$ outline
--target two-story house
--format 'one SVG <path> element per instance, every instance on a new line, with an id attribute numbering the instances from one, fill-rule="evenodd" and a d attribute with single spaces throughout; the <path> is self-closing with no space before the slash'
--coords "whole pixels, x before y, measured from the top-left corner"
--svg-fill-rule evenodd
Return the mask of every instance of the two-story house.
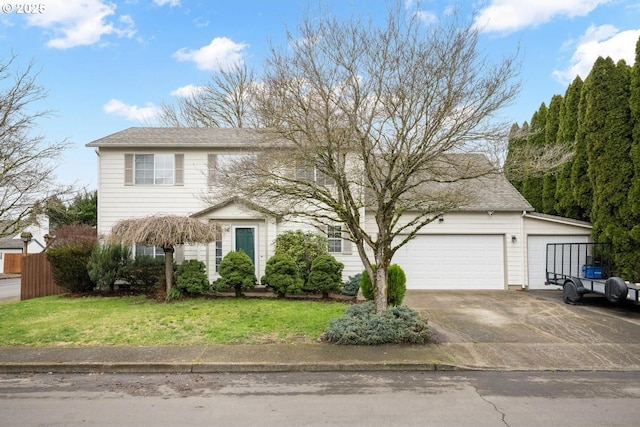
<path id="1" fill-rule="evenodd" d="M 362 272 L 362 264 L 356 250 L 338 225 L 319 230 L 311 225 L 285 219 L 272 212 L 268 207 L 233 198 L 212 202 L 208 195 L 215 180 L 214 174 L 229 163 L 256 150 L 263 142 L 256 131 L 247 129 L 209 128 L 140 128 L 127 129 L 89 143 L 87 147 L 94 148 L 98 157 L 98 233 L 107 236 L 114 222 L 127 218 L 166 214 L 193 216 L 205 221 L 216 221 L 224 225 L 224 232 L 220 240 L 207 245 L 194 245 L 177 250 L 177 259 L 198 259 L 205 262 L 210 280 L 216 279 L 216 269 L 224 255 L 230 251 L 242 249 L 253 258 L 258 278 L 263 275 L 266 262 L 273 253 L 275 236 L 286 230 L 303 229 L 326 233 L 330 252 L 345 265 L 344 278 Z M 418 235 L 398 252 L 393 260 L 406 271 L 409 289 L 477 289 L 544 288 L 545 247 L 547 242 L 582 242 L 590 240 L 591 224 L 563 218 L 534 213 L 532 207 L 503 176 L 492 176 L 473 186 L 477 193 L 472 203 L 446 214 L 424 227 Z M 136 246 L 133 253 L 154 255 L 162 250 L 156 248 Z M 363 219 L 370 230 L 375 230 L 374 213 L 365 210 Z"/>

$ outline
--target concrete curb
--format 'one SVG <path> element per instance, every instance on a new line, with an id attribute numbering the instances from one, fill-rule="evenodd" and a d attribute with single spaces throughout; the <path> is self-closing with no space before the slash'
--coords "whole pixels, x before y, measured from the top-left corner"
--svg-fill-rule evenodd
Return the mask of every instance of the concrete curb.
<path id="1" fill-rule="evenodd" d="M 135 374 L 188 373 L 256 373 L 279 372 L 341 372 L 376 371 L 446 371 L 479 370 L 474 368 L 461 368 L 453 365 L 433 363 L 417 363 L 392 362 L 388 363 L 285 363 L 276 364 L 248 363 L 109 363 L 7 363 L 0 365 L 0 374 L 37 373 L 54 373 L 58 374 L 79 373 L 109 373 L 118 374 L 122 373 Z"/>

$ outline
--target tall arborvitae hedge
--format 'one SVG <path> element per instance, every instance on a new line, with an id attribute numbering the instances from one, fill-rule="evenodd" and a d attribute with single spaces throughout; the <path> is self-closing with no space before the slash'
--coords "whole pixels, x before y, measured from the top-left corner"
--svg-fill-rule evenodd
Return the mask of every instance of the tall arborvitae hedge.
<path id="1" fill-rule="evenodd" d="M 545 132 L 548 110 L 545 103 L 542 103 L 538 110 L 533 114 L 530 125 L 529 135 L 526 142 L 530 146 L 536 148 L 543 148 L 545 144 Z M 534 175 L 524 178 L 522 186 L 522 195 L 526 198 L 536 211 L 542 212 L 542 197 L 543 181 L 542 176 Z"/>
<path id="2" fill-rule="evenodd" d="M 559 129 L 560 113 L 561 107 L 563 103 L 563 99 L 561 95 L 554 95 L 551 100 L 548 110 L 545 128 L 545 147 L 554 147 L 557 143 L 557 136 Z M 543 178 L 542 199 L 542 212 L 548 214 L 556 214 L 555 206 L 556 204 L 555 194 L 556 190 L 556 174 L 559 170 L 551 170 L 546 173 Z"/>
<path id="3" fill-rule="evenodd" d="M 610 58 L 598 58 L 584 82 L 578 77 L 569 85 L 563 97 L 556 95 L 552 98 L 548 109 L 543 105 L 533 115 L 527 144 L 540 144 L 540 130 L 544 128 L 544 144 L 549 147 L 555 139 L 555 144 L 571 144 L 573 148 L 573 157 L 553 175 L 548 175 L 540 182 L 538 176 L 527 177 L 519 176 L 520 183 L 516 186 L 537 210 L 592 222 L 594 240 L 613 243 L 616 273 L 629 280 L 640 281 L 640 38 L 636 47 L 636 57 L 634 66 L 630 67 L 623 61 L 616 63 Z M 523 129 L 514 124 L 514 129 L 519 129 L 518 136 L 523 135 Z"/>
<path id="4" fill-rule="evenodd" d="M 559 118 L 559 126 L 557 136 L 557 143 L 560 144 L 573 146 L 573 152 L 575 155 L 575 145 L 578 122 L 578 108 L 583 82 L 581 78 L 577 76 L 567 89 L 560 109 Z M 571 159 L 559 168 L 556 179 L 556 190 L 555 195 L 556 203 L 555 210 L 559 215 L 571 218 L 580 218 L 576 203 L 573 194 L 573 190 L 571 184 L 571 172 L 573 163 L 573 159 Z"/>

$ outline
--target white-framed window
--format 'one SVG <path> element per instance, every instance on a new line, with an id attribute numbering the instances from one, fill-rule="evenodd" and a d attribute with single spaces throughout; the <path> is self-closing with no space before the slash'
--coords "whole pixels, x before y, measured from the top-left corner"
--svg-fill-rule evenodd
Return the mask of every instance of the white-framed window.
<path id="1" fill-rule="evenodd" d="M 222 245 L 222 240 L 216 240 L 215 243 L 215 270 L 217 273 L 221 262 L 223 258 Z"/>
<path id="2" fill-rule="evenodd" d="M 327 229 L 328 251 L 331 253 L 341 253 L 343 250 L 342 227 L 339 225 L 328 225 Z"/>
<path id="3" fill-rule="evenodd" d="M 138 244 L 136 244 L 134 253 L 136 257 L 140 257 L 147 256 L 158 259 L 164 259 L 165 255 L 164 250 L 160 247 L 149 246 Z"/>
<path id="4" fill-rule="evenodd" d="M 238 166 L 245 162 L 253 161 L 256 157 L 256 153 L 235 153 L 231 154 L 208 154 L 208 179 L 209 185 L 217 184 L 224 174 L 233 170 L 233 168 Z"/>
<path id="5" fill-rule="evenodd" d="M 134 159 L 134 181 L 135 185 L 174 185 L 174 154 L 135 154 Z"/>
<path id="6" fill-rule="evenodd" d="M 304 166 L 296 166 L 296 179 L 303 181 L 310 181 L 315 183 L 321 186 L 334 186 L 336 182 L 321 171 L 317 167 L 310 165 L 306 165 Z"/>

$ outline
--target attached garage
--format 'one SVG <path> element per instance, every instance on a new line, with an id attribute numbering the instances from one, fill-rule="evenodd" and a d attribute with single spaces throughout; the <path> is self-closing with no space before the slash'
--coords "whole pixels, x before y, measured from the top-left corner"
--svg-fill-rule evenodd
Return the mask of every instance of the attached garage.
<path id="1" fill-rule="evenodd" d="M 407 274 L 407 289 L 505 289 L 504 244 L 504 235 L 418 235 L 395 254 L 393 262 L 400 265 Z"/>
<path id="2" fill-rule="evenodd" d="M 545 280 L 546 258 L 546 245 L 549 243 L 583 243 L 591 241 L 591 224 L 585 222 L 547 215 L 535 213 L 528 213 L 524 219 L 524 224 L 527 235 L 527 276 L 529 289 L 551 289 L 558 288 L 544 285 Z"/>

